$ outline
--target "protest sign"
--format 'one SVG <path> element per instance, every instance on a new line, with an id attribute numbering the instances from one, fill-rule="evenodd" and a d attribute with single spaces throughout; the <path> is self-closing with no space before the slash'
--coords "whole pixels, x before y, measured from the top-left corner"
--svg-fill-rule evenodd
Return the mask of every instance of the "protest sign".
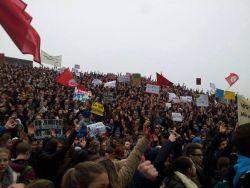
<path id="1" fill-rule="evenodd" d="M 114 93 L 110 92 L 109 93 L 105 93 L 103 96 L 103 100 L 105 104 L 107 104 L 111 103 L 115 101 L 114 97 Z"/>
<path id="2" fill-rule="evenodd" d="M 141 84 L 141 74 L 139 73 L 134 73 L 136 74 L 132 74 L 132 78 L 131 82 L 132 80 L 132 85 L 135 86 L 140 86 Z"/>
<path id="3" fill-rule="evenodd" d="M 97 135 L 101 135 L 106 133 L 106 126 L 101 122 L 97 122 L 99 123 L 95 123 L 93 124 L 87 125 L 87 127 L 89 130 L 90 135 L 91 137 L 95 137 Z"/>
<path id="4" fill-rule="evenodd" d="M 149 93 L 155 94 L 159 94 L 160 90 L 160 86 L 156 85 L 148 84 L 146 86 L 146 92 Z"/>
<path id="5" fill-rule="evenodd" d="M 75 64 L 74 68 L 76 69 L 80 69 L 80 65 L 79 64 Z"/>
<path id="6" fill-rule="evenodd" d="M 180 101 L 186 103 L 192 102 L 192 96 L 180 96 Z"/>
<path id="7" fill-rule="evenodd" d="M 178 98 L 175 93 L 168 93 L 169 95 L 169 101 L 170 103 L 173 99 Z"/>
<path id="8" fill-rule="evenodd" d="M 170 103 L 166 103 L 165 106 L 167 109 L 171 108 L 172 104 Z"/>
<path id="9" fill-rule="evenodd" d="M 115 80 L 113 81 L 112 81 L 104 83 L 104 87 L 115 88 L 116 86 L 116 80 Z"/>
<path id="10" fill-rule="evenodd" d="M 101 116 L 103 116 L 104 112 L 104 106 L 101 104 L 97 102 L 94 102 L 92 105 L 91 109 L 91 113 Z"/>
<path id="11" fill-rule="evenodd" d="M 94 79 L 92 82 L 93 85 L 98 86 L 96 85 L 101 85 L 102 83 L 102 81 L 98 79 Z"/>
<path id="12" fill-rule="evenodd" d="M 119 76 L 117 79 L 118 82 L 123 83 L 130 82 L 130 76 L 126 75 L 122 76 Z"/>
<path id="13" fill-rule="evenodd" d="M 51 130 L 54 130 L 56 138 L 57 137 L 59 137 L 63 135 L 63 122 L 62 120 L 52 119 L 43 119 L 39 120 L 36 120 L 33 122 L 35 131 L 34 136 L 34 138 L 39 139 L 43 139 L 51 137 Z"/>
<path id="14" fill-rule="evenodd" d="M 239 95 L 237 96 L 238 100 L 238 117 L 239 125 L 244 125 L 242 124 L 250 123 L 250 101 L 245 98 L 242 96 Z"/>
<path id="15" fill-rule="evenodd" d="M 172 120 L 176 122 L 182 122 L 183 120 L 183 115 L 182 117 L 181 113 L 172 113 Z"/>
<path id="16" fill-rule="evenodd" d="M 209 105 L 208 95 L 201 94 L 196 100 L 196 105 L 200 107 L 208 107 Z"/>
<path id="17" fill-rule="evenodd" d="M 225 91 L 224 94 L 224 99 L 229 100 L 235 100 L 236 95 L 235 92 L 229 91 Z"/>

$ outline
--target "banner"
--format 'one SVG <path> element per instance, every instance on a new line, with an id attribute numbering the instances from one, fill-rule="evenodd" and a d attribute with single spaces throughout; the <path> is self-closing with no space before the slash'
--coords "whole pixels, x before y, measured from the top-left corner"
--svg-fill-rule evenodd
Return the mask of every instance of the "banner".
<path id="1" fill-rule="evenodd" d="M 123 83 L 130 82 L 130 76 L 126 75 L 122 76 L 119 76 L 117 79 L 118 82 Z"/>
<path id="2" fill-rule="evenodd" d="M 208 95 L 201 94 L 196 100 L 196 105 L 202 107 L 208 107 L 209 105 Z"/>
<path id="3" fill-rule="evenodd" d="M 58 56 L 53 56 L 49 54 L 42 50 L 41 53 L 41 59 L 42 63 L 43 63 L 55 66 L 56 67 L 61 67 L 62 55 Z"/>
<path id="4" fill-rule="evenodd" d="M 95 102 L 94 104 L 93 102 L 91 109 L 91 113 L 101 116 L 105 115 L 104 114 L 104 106 L 101 104 L 97 102 Z"/>
<path id="5" fill-rule="evenodd" d="M 192 96 L 180 96 L 180 102 L 182 102 L 187 103 L 192 102 Z"/>
<path id="6" fill-rule="evenodd" d="M 112 81 L 104 83 L 104 87 L 115 88 L 116 86 L 116 80 L 115 80 L 113 81 Z"/>
<path id="7" fill-rule="evenodd" d="M 243 97 L 244 96 L 237 96 L 238 100 L 238 119 L 239 125 L 244 125 L 242 124 L 250 123 L 250 101 Z"/>
<path id="8" fill-rule="evenodd" d="M 73 99 L 74 100 L 78 101 L 85 102 L 91 98 L 92 94 L 90 91 L 87 91 L 81 90 L 76 87 L 74 92 Z"/>
<path id="9" fill-rule="evenodd" d="M 176 122 L 182 122 L 183 120 L 183 115 L 182 117 L 181 113 L 173 113 L 172 111 L 172 120 Z"/>
<path id="10" fill-rule="evenodd" d="M 55 134 L 56 137 L 60 137 L 63 136 L 63 122 L 62 120 L 52 119 L 43 119 L 39 120 L 35 120 L 33 123 L 35 131 L 34 136 L 34 138 L 39 139 L 43 139 L 51 137 L 51 130 L 54 130 Z"/>
<path id="11" fill-rule="evenodd" d="M 99 123 L 96 123 L 88 125 L 87 126 L 88 129 L 90 134 L 90 137 L 94 137 L 98 135 L 102 135 L 106 133 L 106 126 L 101 122 L 97 122 Z"/>
<path id="12" fill-rule="evenodd" d="M 141 84 L 141 74 L 139 73 L 134 73 L 136 74 L 132 74 L 132 80 L 131 78 L 132 84 L 132 86 L 140 86 Z"/>
<path id="13" fill-rule="evenodd" d="M 149 93 L 155 94 L 159 94 L 160 90 L 160 86 L 156 85 L 148 84 L 146 86 L 146 92 Z"/>
<path id="14" fill-rule="evenodd" d="M 236 95 L 235 92 L 227 91 L 225 91 L 224 96 L 225 99 L 228 100 L 235 100 Z"/>
<path id="15" fill-rule="evenodd" d="M 96 85 L 101 85 L 102 83 L 102 81 L 98 79 L 94 79 L 92 82 L 93 85 L 98 86 Z"/>

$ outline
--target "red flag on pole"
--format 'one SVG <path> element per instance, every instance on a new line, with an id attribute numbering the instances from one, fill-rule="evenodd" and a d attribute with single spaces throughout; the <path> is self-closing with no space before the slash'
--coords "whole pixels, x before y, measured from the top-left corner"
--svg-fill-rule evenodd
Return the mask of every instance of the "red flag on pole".
<path id="1" fill-rule="evenodd" d="M 8 34 L 13 41 L 23 54 L 29 54 L 33 55 L 35 61 L 39 63 L 40 63 L 40 37 L 36 31 L 30 24 L 32 18 L 29 14 L 25 12 L 26 4 L 20 0 L 1 0 L 0 3 L 0 23 L 4 29 Z"/>
<path id="2" fill-rule="evenodd" d="M 160 74 L 156 73 L 157 79 L 157 85 L 162 86 L 171 86 L 174 84 L 166 78 Z"/>
<path id="3" fill-rule="evenodd" d="M 228 83 L 230 86 L 231 87 L 234 83 L 238 81 L 239 77 L 238 75 L 234 73 L 230 73 L 230 75 L 229 76 L 225 78 Z"/>
<path id="4" fill-rule="evenodd" d="M 65 86 L 74 87 L 76 87 L 78 85 L 75 80 L 72 73 L 70 71 L 68 67 L 67 69 L 65 69 L 63 73 L 59 75 L 56 79 L 56 82 Z"/>

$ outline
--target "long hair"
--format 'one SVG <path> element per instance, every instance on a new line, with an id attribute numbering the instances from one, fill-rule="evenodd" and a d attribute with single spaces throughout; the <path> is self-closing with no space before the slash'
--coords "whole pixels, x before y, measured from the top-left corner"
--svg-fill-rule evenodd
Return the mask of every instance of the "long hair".
<path id="1" fill-rule="evenodd" d="M 89 185 L 95 180 L 96 176 L 106 172 L 105 168 L 99 164 L 94 162 L 85 162 L 77 164 L 74 168 L 69 169 L 64 175 L 62 181 L 61 188 L 81 188 L 85 187 L 88 188 Z"/>

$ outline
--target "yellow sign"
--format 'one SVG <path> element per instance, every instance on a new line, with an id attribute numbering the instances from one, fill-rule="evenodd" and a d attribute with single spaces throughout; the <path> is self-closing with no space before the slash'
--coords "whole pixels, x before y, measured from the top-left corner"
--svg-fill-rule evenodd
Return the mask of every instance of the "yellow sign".
<path id="1" fill-rule="evenodd" d="M 238 117 L 239 125 L 244 125 L 242 124 L 250 123 L 250 101 L 246 99 L 242 96 L 239 96 L 238 94 Z"/>
<path id="2" fill-rule="evenodd" d="M 131 79 L 133 87 L 134 86 L 140 86 L 141 84 L 141 74 L 139 73 L 134 73 L 136 74 L 132 74 L 132 79 Z"/>
<path id="3" fill-rule="evenodd" d="M 224 95 L 224 99 L 231 100 L 235 100 L 236 95 L 235 92 L 227 91 L 225 91 Z"/>
<path id="4" fill-rule="evenodd" d="M 92 104 L 91 109 L 91 113 L 101 116 L 105 115 L 104 114 L 104 106 L 101 104 L 97 102 L 96 102 Z"/>

